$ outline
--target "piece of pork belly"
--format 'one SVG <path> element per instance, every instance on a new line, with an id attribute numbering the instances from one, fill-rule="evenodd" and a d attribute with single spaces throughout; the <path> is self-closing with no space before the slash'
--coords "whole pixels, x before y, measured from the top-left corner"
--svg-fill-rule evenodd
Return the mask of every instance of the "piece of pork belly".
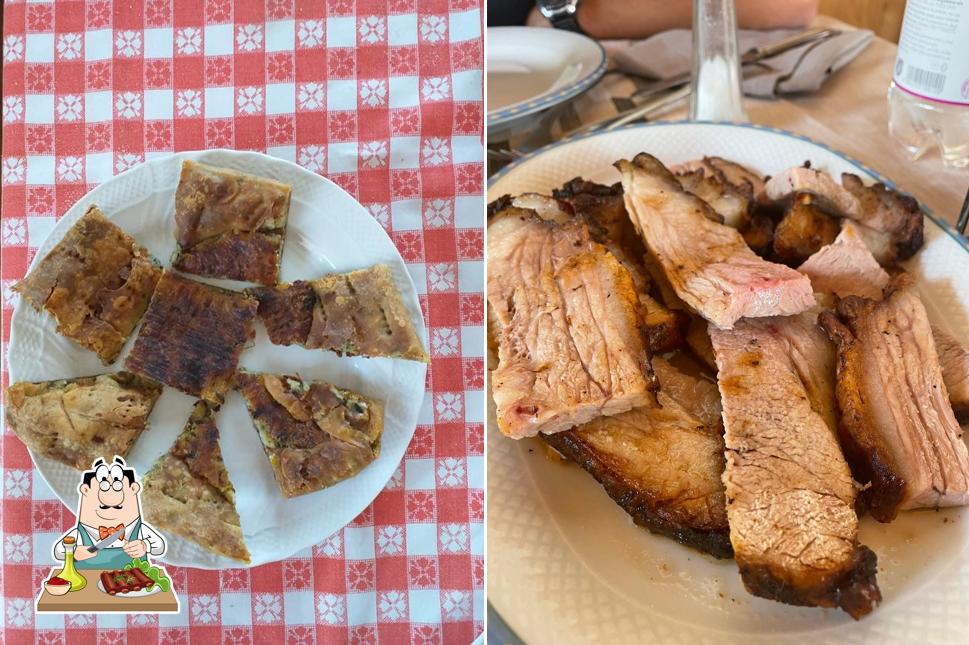
<path id="1" fill-rule="evenodd" d="M 737 230 L 709 220 L 710 206 L 695 196 L 685 191 L 670 171 L 654 157 L 641 152 L 633 161 L 621 160 L 616 164 L 621 173 L 627 212 L 644 241 L 652 258 L 657 262 L 679 298 L 707 320 L 722 328 L 730 328 L 739 318 L 795 314 L 815 304 L 810 281 L 792 269 L 765 261 L 752 252 Z"/>
<path id="2" fill-rule="evenodd" d="M 587 226 L 578 220 L 559 226 L 531 214 L 493 218 L 489 226 L 488 300 L 498 332 L 498 364 L 492 375 L 492 392 L 496 404 L 498 428 L 509 437 L 518 438 L 562 431 L 602 415 L 618 414 L 639 406 L 654 404 L 655 381 L 650 367 L 648 345 L 640 326 L 640 307 L 629 272 L 601 245 L 589 239 Z"/>
<path id="3" fill-rule="evenodd" d="M 838 347 L 837 398 L 840 412 L 839 437 L 856 479 L 871 484 L 862 495 L 872 515 L 881 522 L 891 521 L 900 510 L 969 504 L 969 454 L 948 398 L 928 317 L 910 277 L 902 272 L 891 279 L 881 301 L 851 296 L 839 301 L 836 313 L 824 312 L 819 320 Z"/>
<path id="4" fill-rule="evenodd" d="M 955 416 L 962 423 L 969 423 L 969 351 L 954 338 L 934 325 L 932 329 L 943 378 Z"/>
<path id="5" fill-rule="evenodd" d="M 923 244 L 924 217 L 916 200 L 887 187 L 882 182 L 867 187 L 858 176 L 848 173 L 843 173 L 841 186 L 827 174 L 808 167 L 801 166 L 786 170 L 772 177 L 765 185 L 764 194 L 768 200 L 775 201 L 787 200 L 797 193 L 809 193 L 813 195 L 818 206 L 835 214 L 855 221 L 871 230 L 864 236 L 881 263 L 891 263 L 911 257 Z"/>
<path id="6" fill-rule="evenodd" d="M 856 233 L 857 225 L 845 220 L 842 225 L 842 231 L 834 243 L 823 248 L 806 261 L 798 270 L 809 276 L 816 293 L 831 293 L 840 297 L 857 296 L 874 300 L 881 300 L 883 288 L 889 283 L 889 275 L 878 263 Z M 943 378 L 956 418 L 963 423 L 969 422 L 969 352 L 950 336 L 933 325 L 932 330 Z M 688 333 L 687 342 L 691 341 Z"/>
<path id="7" fill-rule="evenodd" d="M 790 352 L 790 341 L 776 330 L 797 318 L 799 324 L 812 323 L 810 313 L 792 317 L 740 321 L 733 330 L 721 330 L 711 326 L 710 332 L 718 368 L 718 383 L 722 398 L 726 453 L 724 480 L 731 541 L 744 585 L 751 594 L 791 604 L 841 608 L 856 619 L 870 612 L 881 598 L 875 579 L 875 553 L 857 542 L 858 520 L 854 507 L 856 492 L 849 469 L 833 431 L 814 407 Z"/>
<path id="8" fill-rule="evenodd" d="M 763 175 L 736 162 L 714 156 L 706 156 L 701 159 L 689 161 L 684 163 L 671 166 L 670 170 L 677 174 L 691 172 L 702 168 L 707 174 L 711 174 L 741 190 L 750 192 L 752 197 L 762 193 L 765 182 Z"/>
<path id="9" fill-rule="evenodd" d="M 854 295 L 876 299 L 881 297 L 882 291 L 889 279 L 888 273 L 881 267 L 859 235 L 857 225 L 845 220 L 842 224 L 842 229 L 833 243 L 822 248 L 806 260 L 797 270 L 809 277 L 815 292 L 832 293 L 840 297 L 844 297 Z"/>
<path id="10" fill-rule="evenodd" d="M 695 195 L 709 204 L 715 213 L 719 214 L 721 222 L 734 228 L 739 228 L 748 220 L 752 191 L 748 190 L 741 190 L 729 183 L 721 177 L 702 168 L 698 168 L 689 172 L 678 173 L 677 177 L 683 189 Z"/>
<path id="11" fill-rule="evenodd" d="M 614 416 L 599 418 L 571 430 L 541 437 L 562 454 L 580 465 L 597 479 L 616 503 L 631 515 L 636 524 L 681 543 L 721 558 L 730 557 L 731 551 L 721 476 L 724 468 L 723 441 L 719 427 L 719 415 L 712 416 L 711 401 L 720 399 L 713 384 L 680 372 L 659 357 L 654 359 L 661 388 L 659 396 L 662 407 L 645 406 Z"/>
<path id="12" fill-rule="evenodd" d="M 773 241 L 773 259 L 791 266 L 797 266 L 823 247 L 833 242 L 839 233 L 838 220 L 824 212 L 814 204 L 814 197 L 808 193 L 796 194 L 788 206 L 783 217 L 774 230 Z"/>

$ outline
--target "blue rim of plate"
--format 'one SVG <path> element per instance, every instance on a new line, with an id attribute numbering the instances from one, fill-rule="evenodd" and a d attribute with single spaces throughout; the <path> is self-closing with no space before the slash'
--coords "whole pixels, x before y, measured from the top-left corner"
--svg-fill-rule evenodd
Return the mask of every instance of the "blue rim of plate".
<path id="1" fill-rule="evenodd" d="M 659 120 L 651 123 L 631 124 L 606 132 L 596 131 L 582 133 L 553 142 L 537 149 L 510 163 L 489 178 L 488 183 L 489 190 L 500 179 L 519 166 L 552 149 L 592 137 L 622 131 L 670 125 L 727 126 L 763 131 L 782 135 L 815 145 L 862 169 L 873 178 L 891 188 L 907 194 L 897 187 L 895 183 L 874 169 L 847 154 L 809 137 L 788 130 L 749 123 L 739 123 L 728 121 L 717 121 Z M 953 225 L 935 215 L 932 211 L 919 201 L 922 211 L 964 250 L 969 253 L 969 237 L 961 236 Z"/>
<path id="2" fill-rule="evenodd" d="M 608 58 L 602 45 L 597 41 L 584 35 L 575 33 L 574 35 L 584 38 L 595 44 L 599 50 L 601 58 L 599 65 L 589 74 L 551 94 L 544 94 L 533 100 L 517 103 L 510 106 L 487 114 L 487 126 L 490 128 L 506 124 L 517 118 L 542 111 L 557 104 L 562 103 L 581 94 L 589 89 L 603 77 L 608 63 Z"/>

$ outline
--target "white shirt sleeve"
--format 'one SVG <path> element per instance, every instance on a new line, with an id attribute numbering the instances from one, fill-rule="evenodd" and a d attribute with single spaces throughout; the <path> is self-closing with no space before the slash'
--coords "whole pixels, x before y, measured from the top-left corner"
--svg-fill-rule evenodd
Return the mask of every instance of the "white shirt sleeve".
<path id="1" fill-rule="evenodd" d="M 59 540 L 53 545 L 53 555 L 56 560 L 63 561 L 65 558 L 65 547 L 63 541 L 64 537 L 74 537 L 77 545 L 80 543 L 77 527 L 75 527 L 68 532 Z"/>
<path id="2" fill-rule="evenodd" d="M 142 523 L 140 529 L 140 537 L 146 544 L 149 554 L 156 556 L 164 555 L 166 548 L 166 544 L 161 535 L 157 533 L 154 529 L 147 524 Z"/>

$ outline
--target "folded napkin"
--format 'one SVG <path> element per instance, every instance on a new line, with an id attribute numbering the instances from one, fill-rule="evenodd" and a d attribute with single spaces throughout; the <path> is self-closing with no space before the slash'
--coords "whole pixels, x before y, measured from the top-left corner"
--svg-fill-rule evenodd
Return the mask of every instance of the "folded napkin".
<path id="1" fill-rule="evenodd" d="M 857 56 L 872 41 L 873 33 L 867 29 L 846 31 L 819 42 L 809 43 L 746 67 L 743 90 L 746 95 L 769 98 L 781 94 L 816 91 L 830 75 L 836 72 Z M 656 79 L 664 79 L 691 72 L 692 66 L 692 30 L 676 29 L 657 34 L 647 39 L 634 42 L 614 53 L 614 59 L 620 71 Z M 798 32 L 791 30 L 758 31 L 754 30 L 738 30 L 738 49 L 741 54 L 753 48 L 778 42 Z"/>

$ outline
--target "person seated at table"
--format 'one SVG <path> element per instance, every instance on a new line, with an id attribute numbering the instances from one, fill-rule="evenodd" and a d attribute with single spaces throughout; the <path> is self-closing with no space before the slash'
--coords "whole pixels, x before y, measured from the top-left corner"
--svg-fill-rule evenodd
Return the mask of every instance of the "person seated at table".
<path id="1" fill-rule="evenodd" d="M 579 30 L 596 39 L 638 39 L 675 28 L 692 28 L 692 0 L 577 0 L 575 18 Z M 738 27 L 752 29 L 799 28 L 807 25 L 816 17 L 818 0 L 735 0 Z M 488 0 L 488 26 L 501 26 L 512 25 L 549 26 L 549 21 L 538 11 L 541 6 L 552 8 L 568 4 L 568 0 Z M 575 26 L 564 20 L 558 27 L 575 30 Z"/>

